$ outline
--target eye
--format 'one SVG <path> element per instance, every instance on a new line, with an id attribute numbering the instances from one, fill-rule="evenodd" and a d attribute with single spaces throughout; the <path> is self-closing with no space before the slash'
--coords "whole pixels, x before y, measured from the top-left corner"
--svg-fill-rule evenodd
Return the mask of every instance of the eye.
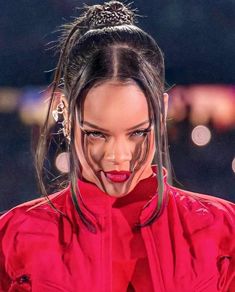
<path id="1" fill-rule="evenodd" d="M 146 134 L 152 130 L 149 129 L 146 129 L 142 130 L 137 130 L 131 134 L 131 136 L 138 137 L 142 137 L 148 135 Z"/>
<path id="2" fill-rule="evenodd" d="M 89 136 L 93 138 L 105 138 L 105 137 L 101 132 L 95 131 L 84 131 L 85 134 L 89 137 Z"/>

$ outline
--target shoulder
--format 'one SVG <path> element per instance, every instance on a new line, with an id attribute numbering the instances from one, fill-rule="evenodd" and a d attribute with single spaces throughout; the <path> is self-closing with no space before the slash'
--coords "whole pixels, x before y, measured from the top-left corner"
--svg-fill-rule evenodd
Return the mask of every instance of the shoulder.
<path id="1" fill-rule="evenodd" d="M 235 205 L 234 203 L 218 197 L 210 195 L 193 192 L 187 190 L 183 190 L 172 186 L 170 188 L 171 193 L 173 196 L 175 200 L 178 207 L 184 209 L 185 211 L 198 212 L 208 212 L 215 215 L 226 215 L 231 216 L 234 220 L 235 218 Z"/>
<path id="2" fill-rule="evenodd" d="M 0 217 L 0 275 L 8 279 L 6 283 L 9 284 L 11 279 L 15 279 L 19 273 L 24 273 L 29 270 L 29 267 L 32 262 L 36 262 L 41 252 L 43 257 L 43 252 L 51 255 L 61 248 L 61 243 L 64 246 L 66 238 L 72 235 L 68 228 L 64 229 L 63 220 L 61 220 L 62 216 L 50 206 L 47 198 L 40 198 L 35 200 L 29 201 L 13 208 Z M 63 191 L 47 196 L 53 204 L 59 211 L 64 212 L 66 211 L 66 196 L 67 190 L 63 190 Z M 60 234 L 60 229 L 65 231 L 67 237 L 61 237 Z M 0 280 L 0 290 L 2 282 Z"/>
<path id="3" fill-rule="evenodd" d="M 209 236 L 216 238 L 221 242 L 221 246 L 230 245 L 229 249 L 231 248 L 235 248 L 235 204 L 231 202 L 218 197 L 213 196 L 209 195 L 192 192 L 173 187 L 170 187 L 171 199 L 171 204 L 174 205 L 185 228 L 190 234 L 194 234 L 196 236 L 205 236 L 205 232 Z"/>
<path id="4" fill-rule="evenodd" d="M 13 218 L 15 219 L 19 217 L 20 216 L 26 216 L 30 215 L 36 210 L 40 210 L 44 209 L 48 211 L 53 208 L 50 207 L 49 201 L 53 203 L 56 207 L 60 207 L 62 199 L 63 199 L 62 194 L 64 194 L 66 190 L 64 190 L 50 195 L 48 195 L 48 198 L 44 197 L 42 197 L 22 203 L 1 214 L 0 219 L 0 225 L 9 220 Z"/>
<path id="5" fill-rule="evenodd" d="M 3 244 L 13 240 L 15 240 L 23 234 L 38 234 L 42 233 L 46 234 L 47 230 L 52 230 L 53 225 L 56 225 L 59 219 L 59 214 L 49 203 L 47 198 L 40 198 L 38 199 L 32 200 L 19 205 L 4 213 L 0 218 L 0 238 Z M 63 212 L 65 207 L 65 204 L 67 189 L 59 192 L 48 196 L 49 199 L 56 209 Z"/>

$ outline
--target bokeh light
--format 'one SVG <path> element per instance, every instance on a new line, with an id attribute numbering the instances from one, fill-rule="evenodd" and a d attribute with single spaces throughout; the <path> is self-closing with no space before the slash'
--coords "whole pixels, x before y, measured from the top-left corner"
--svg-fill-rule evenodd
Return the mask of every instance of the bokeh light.
<path id="1" fill-rule="evenodd" d="M 69 171 L 69 153 L 67 152 L 63 152 L 61 153 L 56 157 L 55 164 L 58 170 L 63 173 L 68 173 Z"/>
<path id="2" fill-rule="evenodd" d="M 208 127 L 201 125 L 197 125 L 193 130 L 191 135 L 192 139 L 193 142 L 198 146 L 204 146 L 210 142 L 211 138 L 211 133 Z"/>
<path id="3" fill-rule="evenodd" d="M 232 169 L 235 174 L 235 156 L 232 162 Z"/>

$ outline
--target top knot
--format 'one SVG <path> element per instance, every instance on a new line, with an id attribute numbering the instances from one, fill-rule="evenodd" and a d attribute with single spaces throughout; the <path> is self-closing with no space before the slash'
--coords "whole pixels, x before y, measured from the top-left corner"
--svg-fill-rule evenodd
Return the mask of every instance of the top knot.
<path id="1" fill-rule="evenodd" d="M 118 1 L 109 1 L 111 2 L 106 2 L 102 5 L 94 5 L 90 7 L 89 8 L 86 14 L 88 25 L 90 29 L 100 28 L 104 27 L 115 26 L 123 25 L 125 24 L 130 25 L 134 24 L 134 12 L 122 3 Z"/>

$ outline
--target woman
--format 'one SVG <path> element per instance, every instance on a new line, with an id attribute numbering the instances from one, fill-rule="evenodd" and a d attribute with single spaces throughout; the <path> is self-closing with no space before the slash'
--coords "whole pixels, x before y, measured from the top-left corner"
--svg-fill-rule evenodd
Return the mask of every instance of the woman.
<path id="1" fill-rule="evenodd" d="M 135 25 L 134 12 L 120 2 L 113 1 L 102 4 L 87 7 L 83 15 L 67 26 L 63 36 L 60 57 L 56 71 L 51 102 L 46 123 L 42 133 L 37 154 L 37 169 L 42 192 L 47 198 L 28 202 L 14 208 L 0 218 L 0 254 L 0 291 L 168 291 L 190 292 L 195 291 L 235 291 L 235 209 L 233 204 L 222 199 L 181 190 L 170 185 L 167 181 L 167 151 L 166 118 L 168 96 L 164 92 L 164 63 L 161 51 L 154 40 L 146 33 Z M 48 126 L 51 113 L 62 128 L 70 158 L 69 185 L 58 193 L 48 196 L 42 179 L 49 139 L 52 135 Z M 63 92 L 58 103 L 56 91 L 62 87 Z"/>

